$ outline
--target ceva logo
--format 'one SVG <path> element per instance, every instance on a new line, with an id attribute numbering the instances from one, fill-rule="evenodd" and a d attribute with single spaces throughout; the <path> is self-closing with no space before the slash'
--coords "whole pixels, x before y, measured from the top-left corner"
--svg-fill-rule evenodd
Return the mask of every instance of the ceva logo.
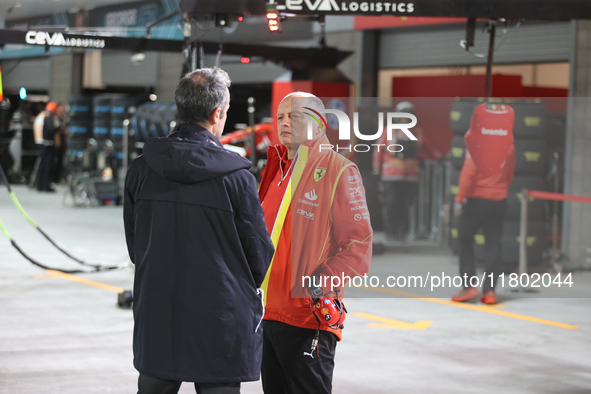
<path id="1" fill-rule="evenodd" d="M 25 39 L 27 44 L 36 45 L 46 45 L 65 46 L 66 42 L 62 33 L 58 32 L 52 34 L 48 32 L 27 31 Z"/>
<path id="2" fill-rule="evenodd" d="M 277 5 L 278 10 L 302 11 L 304 5 L 310 11 L 331 11 L 354 12 L 379 12 L 377 13 L 387 12 L 414 13 L 414 3 L 408 3 L 404 2 L 396 3 L 377 1 L 364 1 L 360 2 L 354 1 L 343 1 L 337 2 L 337 0 L 285 0 L 285 5 Z M 269 3 L 273 3 L 274 0 L 269 0 Z"/>
<path id="3" fill-rule="evenodd" d="M 71 37 L 65 38 L 63 34 L 60 32 L 51 33 L 42 31 L 35 31 L 31 30 L 26 33 L 25 38 L 25 42 L 30 45 L 66 46 L 75 47 L 105 48 L 105 43 L 104 39 L 90 38 L 75 38 Z"/>
<path id="4" fill-rule="evenodd" d="M 303 216 L 308 219 L 313 220 L 314 220 L 314 213 L 310 212 L 308 212 L 302 209 L 298 209 L 297 212 L 299 214 Z"/>

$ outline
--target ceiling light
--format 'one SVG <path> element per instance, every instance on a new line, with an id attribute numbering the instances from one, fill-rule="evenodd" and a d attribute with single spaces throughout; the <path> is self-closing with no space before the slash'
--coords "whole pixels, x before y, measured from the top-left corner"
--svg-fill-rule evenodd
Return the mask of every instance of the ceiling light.
<path id="1" fill-rule="evenodd" d="M 132 63 L 135 65 L 139 65 L 145 60 L 146 56 L 144 52 L 139 51 L 137 52 L 132 53 L 130 58 Z"/>

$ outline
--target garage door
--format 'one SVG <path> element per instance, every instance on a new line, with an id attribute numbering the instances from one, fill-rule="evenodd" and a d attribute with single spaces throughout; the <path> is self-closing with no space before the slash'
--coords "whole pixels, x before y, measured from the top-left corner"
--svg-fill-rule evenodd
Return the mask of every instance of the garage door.
<path id="1" fill-rule="evenodd" d="M 4 60 L 1 62 L 2 70 L 2 82 L 5 90 L 16 90 L 23 86 L 30 91 L 49 91 L 50 87 L 51 71 L 51 62 L 48 56 L 43 58 L 32 58 L 20 60 Z"/>
<path id="2" fill-rule="evenodd" d="M 469 65 L 484 65 L 487 57 L 479 58 L 467 53 L 460 45 L 460 41 L 465 39 L 465 24 L 454 24 L 402 29 L 390 29 L 382 31 L 380 43 L 380 58 L 379 65 L 380 69 L 400 68 Z M 514 21 L 504 34 L 501 24 L 497 30 L 494 60 L 496 64 L 549 62 L 569 61 L 572 48 L 573 36 L 573 29 L 570 22 L 534 22 L 524 21 L 519 28 L 515 28 Z M 483 23 L 479 22 L 476 29 L 474 53 L 487 54 L 489 34 L 482 32 Z"/>

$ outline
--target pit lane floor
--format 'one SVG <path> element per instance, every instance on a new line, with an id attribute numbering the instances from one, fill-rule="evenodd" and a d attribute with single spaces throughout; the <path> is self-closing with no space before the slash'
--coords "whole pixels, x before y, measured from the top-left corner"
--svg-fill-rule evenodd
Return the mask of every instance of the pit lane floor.
<path id="1" fill-rule="evenodd" d="M 333 393 L 488 393 L 494 390 L 506 393 L 591 393 L 591 273 L 575 273 L 572 278 L 577 289 L 551 288 L 532 296 L 503 291 L 499 292 L 500 305 L 492 307 L 477 304 L 456 304 L 448 301 L 455 288 L 435 291 L 416 286 L 347 289 L 347 317 L 343 340 L 337 347 Z M 0 304 L 3 317 L 0 321 L 0 393 L 136 393 L 137 374 L 132 364 L 132 312 L 116 308 L 116 292 L 133 284 L 132 268 L 95 274 L 81 274 L 74 277 L 53 274 L 29 264 L 3 236 L 0 240 Z M 121 207 L 74 208 L 70 200 L 63 206 L 63 194 L 41 194 L 23 187 L 14 187 L 15 193 L 31 217 L 52 237 L 70 252 L 90 262 L 105 264 L 120 264 L 127 260 L 123 231 Z M 428 242 L 390 243 L 385 254 L 373 256 L 371 275 L 378 275 L 382 281 L 389 275 L 457 274 L 457 259 L 447 249 Z M 20 215 L 5 191 L 0 191 L 0 217 L 12 236 L 30 256 L 48 265 L 63 268 L 79 268 L 54 248 Z M 242 392 L 248 394 L 262 393 L 260 381 L 242 384 Z M 192 385 L 184 383 L 180 393 L 194 393 Z M 76 277 L 91 281 L 82 283 Z"/>

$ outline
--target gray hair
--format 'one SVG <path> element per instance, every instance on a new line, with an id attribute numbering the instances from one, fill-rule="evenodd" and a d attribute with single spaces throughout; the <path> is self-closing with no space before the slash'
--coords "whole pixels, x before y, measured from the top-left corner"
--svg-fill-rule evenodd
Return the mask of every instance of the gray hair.
<path id="1" fill-rule="evenodd" d="M 297 96 L 301 97 L 306 98 L 309 106 L 317 110 L 324 110 L 325 108 L 324 104 L 321 99 L 320 99 L 316 96 L 307 92 L 298 91 L 287 94 L 281 101 L 283 101 L 289 97 Z"/>
<path id="2" fill-rule="evenodd" d="M 178 114 L 181 123 L 187 124 L 208 123 L 211 115 L 217 108 L 224 109 L 229 102 L 230 98 L 227 89 L 231 84 L 229 76 L 224 70 L 216 67 L 212 68 L 205 68 L 196 70 L 187 74 L 182 78 L 177 87 L 175 93 L 175 102 L 177 106 Z"/>
<path id="3" fill-rule="evenodd" d="M 307 92 L 297 91 L 287 94 L 281 101 L 281 102 L 290 97 L 294 97 L 298 99 L 298 103 L 301 103 L 318 111 L 321 113 L 325 110 L 325 106 L 321 99 L 314 95 Z M 321 116 L 325 119 L 325 114 Z M 322 125 L 320 129 L 325 129 Z"/>

